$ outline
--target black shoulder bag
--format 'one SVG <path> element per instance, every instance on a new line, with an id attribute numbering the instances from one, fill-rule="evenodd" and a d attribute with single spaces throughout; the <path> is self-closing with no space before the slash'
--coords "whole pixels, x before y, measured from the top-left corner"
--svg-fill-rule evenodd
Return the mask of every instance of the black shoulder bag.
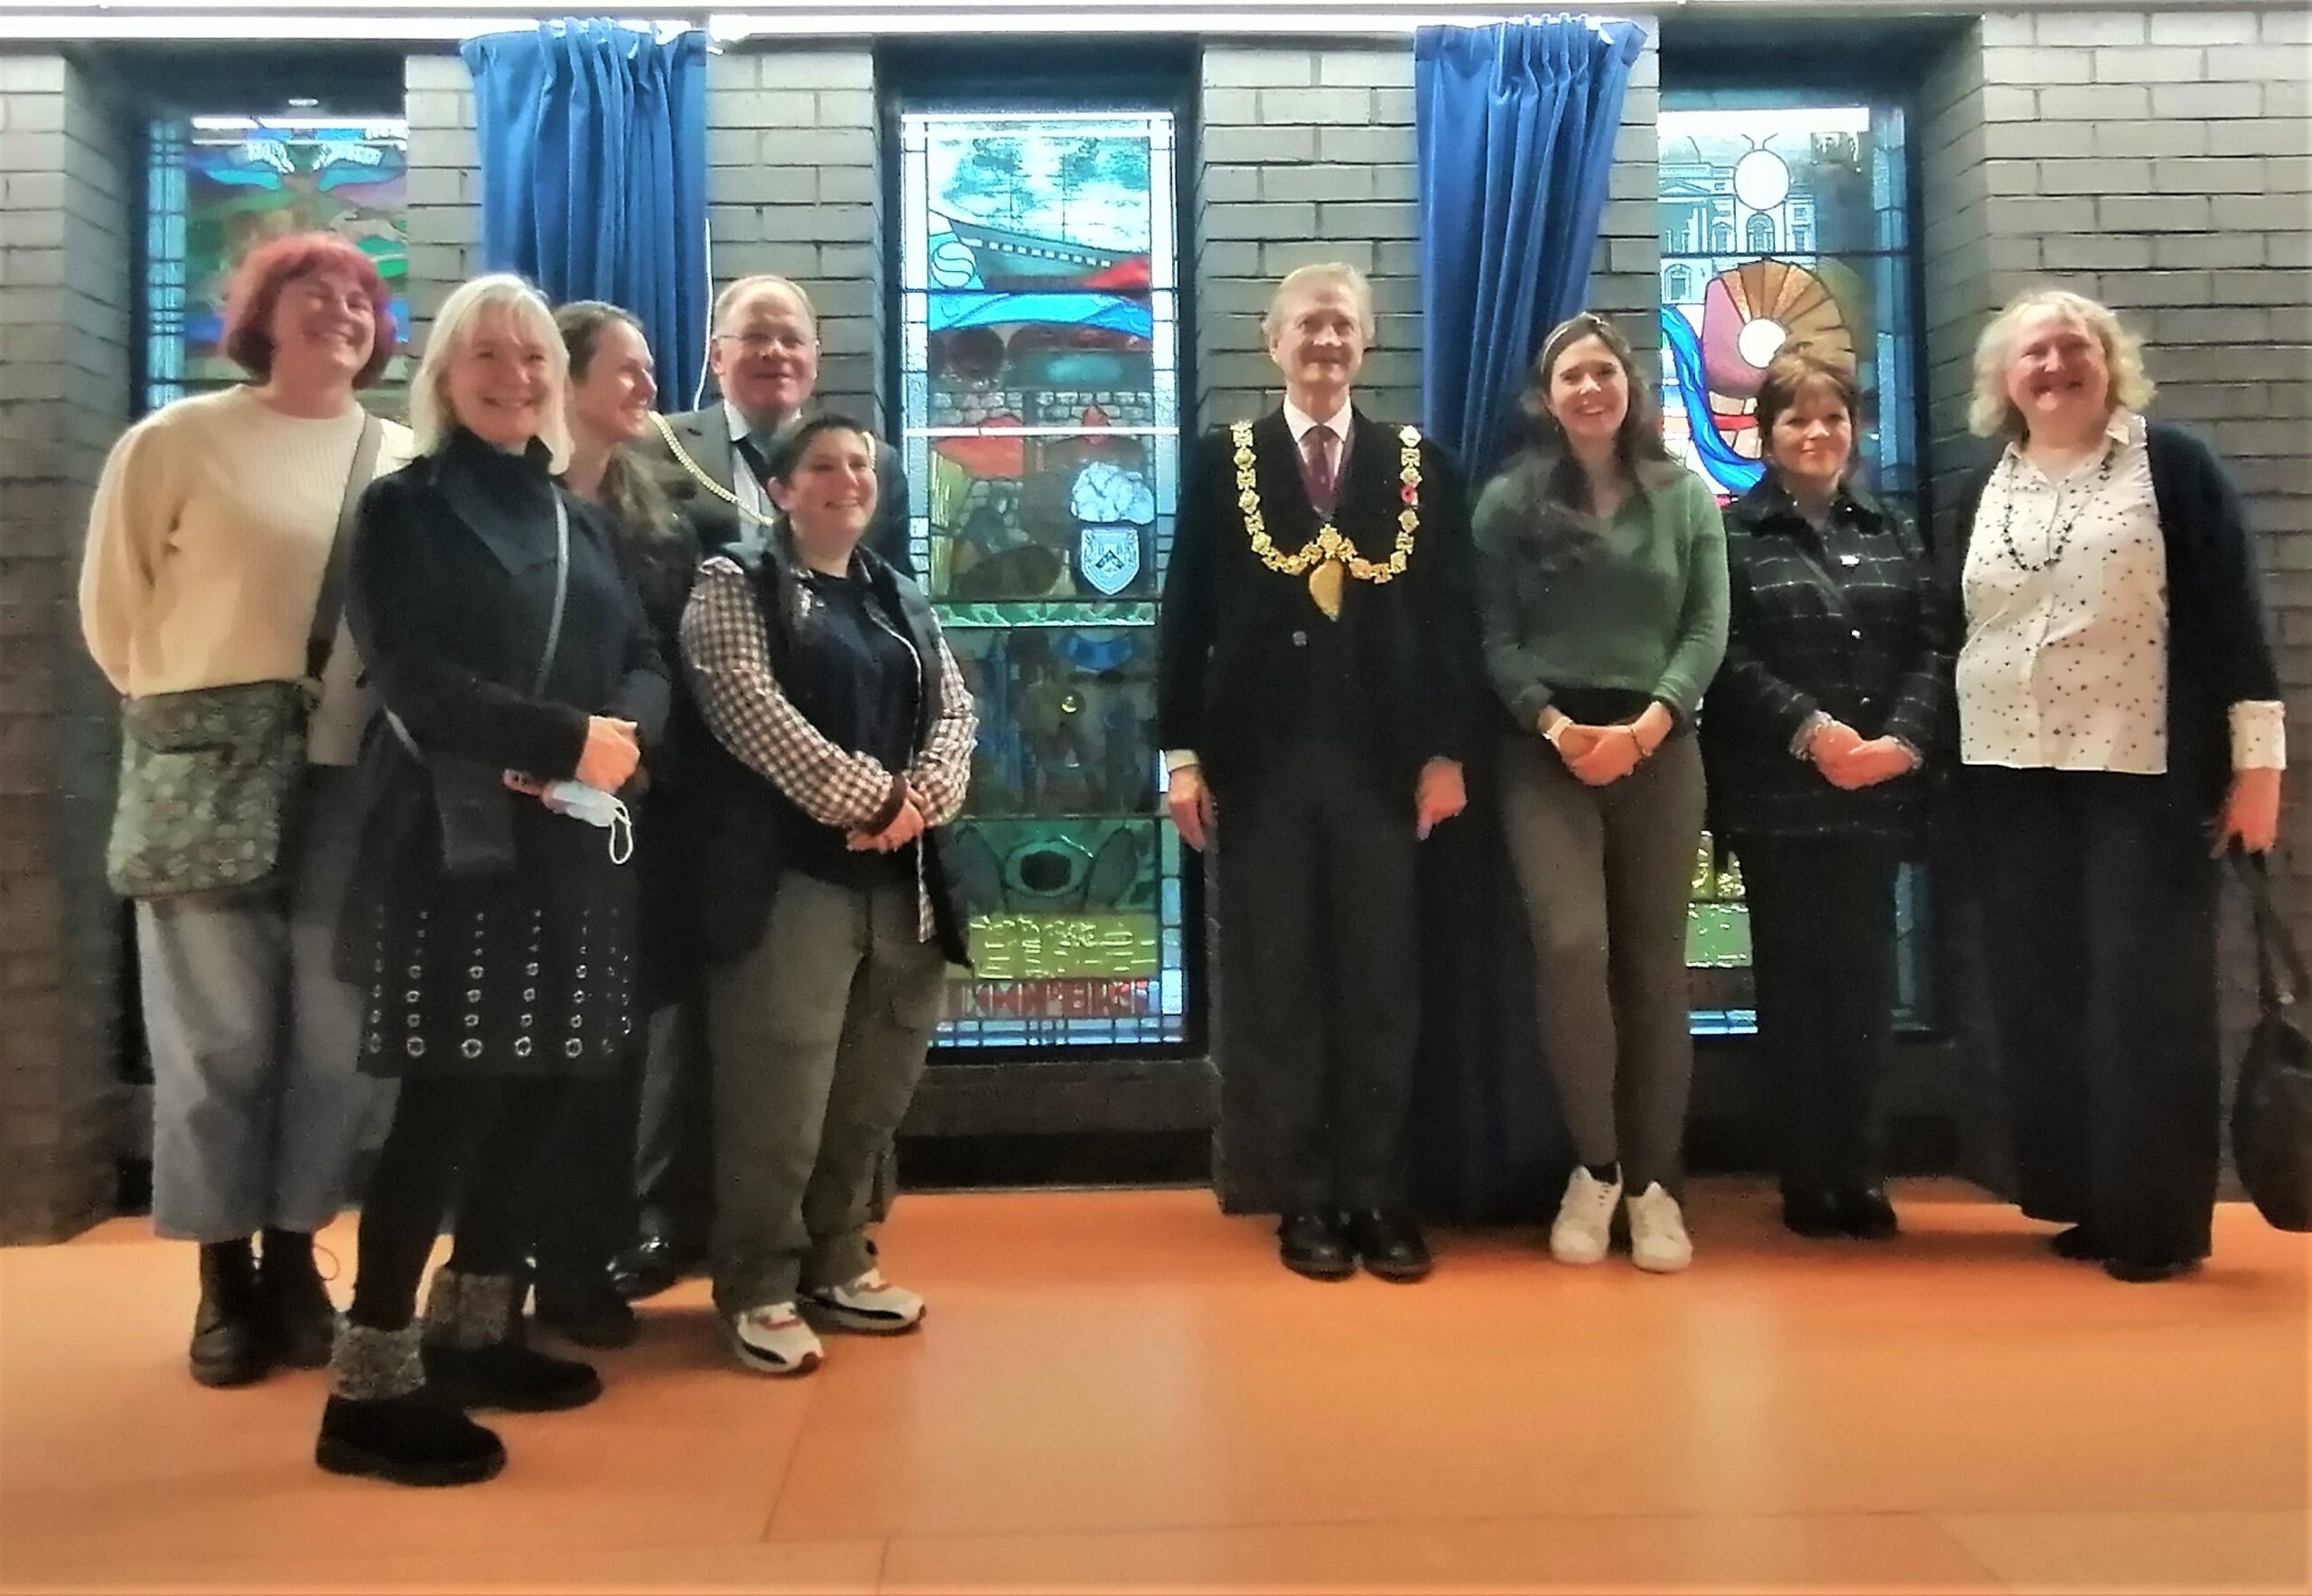
<path id="1" fill-rule="evenodd" d="M 2260 1014 L 2240 1063 L 2231 1120 L 2233 1161 L 2242 1182 L 2258 1210 L 2276 1229 L 2298 1233 L 2312 1231 L 2312 1044 L 2290 1011 L 2307 990 L 2307 968 L 2272 898 L 2269 873 L 2262 856 L 2240 855 L 2233 862 L 2251 895 L 2256 929 Z"/>

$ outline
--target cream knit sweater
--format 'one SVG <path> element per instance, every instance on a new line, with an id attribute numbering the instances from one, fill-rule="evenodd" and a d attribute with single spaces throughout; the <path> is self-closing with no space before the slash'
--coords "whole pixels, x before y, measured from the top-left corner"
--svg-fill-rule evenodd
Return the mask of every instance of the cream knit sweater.
<path id="1" fill-rule="evenodd" d="M 83 630 L 91 655 L 116 688 L 130 697 L 303 676 L 307 639 L 363 416 L 359 407 L 326 420 L 302 419 L 277 413 L 245 387 L 174 402 L 130 428 L 111 451 L 94 502 L 79 592 Z M 312 758 L 319 763 L 350 763 L 359 721 L 357 659 L 341 624 L 313 725 Z M 388 422 L 379 452 L 378 475 L 399 468 L 413 452 L 409 431 Z"/>

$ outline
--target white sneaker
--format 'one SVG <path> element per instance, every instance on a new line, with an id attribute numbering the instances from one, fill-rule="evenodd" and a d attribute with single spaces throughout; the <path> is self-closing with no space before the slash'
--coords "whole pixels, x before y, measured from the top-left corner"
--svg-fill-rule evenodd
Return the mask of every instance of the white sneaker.
<path id="1" fill-rule="evenodd" d="M 1657 1181 L 1650 1183 L 1644 1191 L 1627 1199 L 1632 1259 L 1638 1268 L 1655 1273 L 1674 1273 L 1687 1268 L 1692 1260 L 1692 1246 L 1677 1201 Z"/>
<path id="2" fill-rule="evenodd" d="M 745 1310 L 728 1324 L 734 1350 L 741 1362 L 755 1371 L 775 1376 L 806 1375 L 817 1367 L 823 1359 L 823 1347 L 816 1335 L 798 1315 L 792 1302 Z"/>
<path id="3" fill-rule="evenodd" d="M 924 1317 L 927 1306 L 921 1295 L 888 1283 L 878 1270 L 872 1269 L 846 1284 L 822 1288 L 806 1293 L 805 1310 L 834 1329 L 866 1334 L 900 1334 L 915 1329 Z"/>
<path id="4" fill-rule="evenodd" d="M 1599 1181 L 1578 1163 L 1570 1180 L 1550 1234 L 1552 1255 L 1563 1264 L 1583 1265 L 1599 1263 L 1608 1252 L 1613 1216 L 1623 1190 L 1618 1175 L 1610 1183 Z"/>

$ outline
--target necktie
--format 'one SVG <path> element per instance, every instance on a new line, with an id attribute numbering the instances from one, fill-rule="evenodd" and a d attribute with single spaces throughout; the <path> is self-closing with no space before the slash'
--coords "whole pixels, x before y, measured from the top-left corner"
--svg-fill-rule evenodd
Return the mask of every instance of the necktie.
<path id="1" fill-rule="evenodd" d="M 1311 503 L 1320 516 L 1329 518 L 1335 507 L 1337 489 L 1334 447 L 1337 440 L 1329 426 L 1319 425 L 1310 428 L 1302 439 L 1306 484 Z"/>

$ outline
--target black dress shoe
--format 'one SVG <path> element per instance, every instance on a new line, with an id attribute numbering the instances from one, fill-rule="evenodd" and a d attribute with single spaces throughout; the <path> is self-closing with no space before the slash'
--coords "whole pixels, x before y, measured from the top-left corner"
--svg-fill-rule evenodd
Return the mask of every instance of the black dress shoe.
<path id="1" fill-rule="evenodd" d="M 670 1289 L 700 1266 L 704 1257 L 695 1250 L 682 1247 L 665 1237 L 650 1236 L 616 1257 L 610 1267 L 612 1289 L 628 1302 L 643 1300 Z"/>
<path id="2" fill-rule="evenodd" d="M 568 1296 L 540 1291 L 533 1314 L 538 1323 L 570 1342 L 594 1349 L 615 1349 L 631 1346 L 639 1336 L 639 1321 L 632 1307 L 603 1280 L 593 1292 Z"/>
<path id="3" fill-rule="evenodd" d="M 1894 1207 L 1883 1187 L 1873 1186 L 1840 1193 L 1837 1199 L 1838 1214 L 1846 1235 L 1863 1240 L 1890 1240 L 1899 1235 L 1899 1225 Z"/>
<path id="4" fill-rule="evenodd" d="M 1431 1257 L 1417 1226 L 1409 1214 L 1397 1210 L 1366 1210 L 1350 1213 L 1347 1221 L 1348 1240 L 1368 1274 L 1394 1283 L 1409 1283 L 1423 1279 L 1432 1269 Z"/>
<path id="5" fill-rule="evenodd" d="M 2074 1225 L 2048 1237 L 2048 1246 L 2058 1255 L 2068 1260 L 2084 1262 L 2101 1262 L 2108 1255 L 2104 1248 L 2084 1225 Z"/>
<path id="6" fill-rule="evenodd" d="M 1787 1189 L 1781 1195 L 1781 1222 L 1785 1229 L 1803 1237 L 1817 1239 L 1847 1235 L 1843 1216 L 1835 1196 L 1827 1190 Z"/>
<path id="7" fill-rule="evenodd" d="M 1286 1267 L 1306 1277 L 1323 1280 L 1339 1280 L 1356 1273 L 1356 1256 L 1338 1217 L 1326 1213 L 1303 1212 L 1283 1215 L 1279 1228 L 1280 1256 Z"/>
<path id="8" fill-rule="evenodd" d="M 2103 1262 L 2104 1272 L 2112 1279 L 2129 1283 L 2149 1283 L 2168 1280 L 2196 1272 L 2202 1260 L 2194 1258 L 2144 1261 L 2111 1257 Z"/>

